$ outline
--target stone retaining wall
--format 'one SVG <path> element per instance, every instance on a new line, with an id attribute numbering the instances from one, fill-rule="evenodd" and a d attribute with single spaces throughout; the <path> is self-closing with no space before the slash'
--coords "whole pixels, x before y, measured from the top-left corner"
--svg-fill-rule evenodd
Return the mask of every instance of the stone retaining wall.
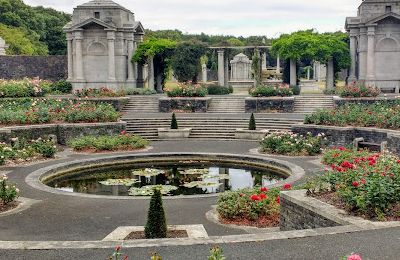
<path id="1" fill-rule="evenodd" d="M 386 97 L 366 98 L 343 98 L 336 96 L 334 98 L 333 96 L 334 106 L 336 107 L 343 106 L 343 105 L 355 103 L 360 104 L 371 104 L 379 102 L 392 103 L 400 100 L 400 98 L 392 97 Z"/>
<path id="2" fill-rule="evenodd" d="M 175 110 L 179 110 L 189 112 L 200 112 L 204 113 L 207 112 L 207 111 L 212 99 L 208 98 L 204 97 L 206 98 L 160 98 L 159 101 L 159 111 L 167 113 L 172 112 Z"/>
<path id="3" fill-rule="evenodd" d="M 305 135 L 309 132 L 313 134 L 314 136 L 320 133 L 324 133 L 327 137 L 329 141 L 332 145 L 339 146 L 343 146 L 351 144 L 355 138 L 363 137 L 366 142 L 381 144 L 382 142 L 387 141 L 389 151 L 400 154 L 400 131 L 391 130 L 385 129 L 374 128 L 358 127 L 343 127 L 329 126 L 313 125 L 300 124 L 296 125 L 293 125 L 291 129 L 293 132 Z"/>
<path id="4" fill-rule="evenodd" d="M 48 80 L 56 81 L 67 78 L 67 60 L 66 56 L 0 56 L 0 79 L 21 79 L 26 77 L 30 78 L 37 77 Z"/>
<path id="5" fill-rule="evenodd" d="M 246 113 L 267 112 L 277 112 L 290 113 L 294 112 L 294 106 L 295 98 L 293 97 L 257 97 L 259 98 L 254 97 L 250 97 L 245 99 L 245 109 Z"/>
<path id="6" fill-rule="evenodd" d="M 0 141 L 9 143 L 13 137 L 25 138 L 26 140 L 36 139 L 40 137 L 44 138 L 50 135 L 54 135 L 57 137 L 58 143 L 62 145 L 66 145 L 68 141 L 74 138 L 83 136 L 88 135 L 113 135 L 118 134 L 122 131 L 126 129 L 126 122 L 119 121 L 121 122 L 100 123 L 64 124 L 28 125 L 30 126 L 17 126 L 0 128 Z"/>

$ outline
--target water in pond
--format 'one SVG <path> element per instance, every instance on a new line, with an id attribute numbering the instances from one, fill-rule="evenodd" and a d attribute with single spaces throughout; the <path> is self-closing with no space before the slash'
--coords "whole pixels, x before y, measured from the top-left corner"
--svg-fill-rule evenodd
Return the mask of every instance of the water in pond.
<path id="1" fill-rule="evenodd" d="M 158 166 L 138 168 L 132 167 L 124 167 L 77 172 L 61 176 L 47 181 L 47 185 L 64 191 L 100 195 L 127 196 L 147 196 L 152 195 L 153 185 L 162 185 L 162 194 L 172 196 L 181 195 L 212 194 L 232 190 L 236 190 L 258 186 L 268 186 L 286 178 L 281 173 L 265 168 L 255 168 L 231 165 L 216 165 L 203 163 L 199 165 L 182 165 L 176 164 L 168 166 Z"/>

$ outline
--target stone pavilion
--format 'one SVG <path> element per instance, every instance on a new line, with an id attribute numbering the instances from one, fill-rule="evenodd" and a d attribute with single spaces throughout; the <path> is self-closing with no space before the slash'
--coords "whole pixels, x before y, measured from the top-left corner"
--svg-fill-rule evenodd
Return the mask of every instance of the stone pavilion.
<path id="1" fill-rule="evenodd" d="M 400 80 L 400 1 L 396 0 L 363 0 L 359 8 L 357 17 L 348 17 L 346 20 L 346 29 L 350 34 L 350 48 L 352 61 L 349 76 L 349 81 L 358 80 L 364 80 L 369 84 L 377 86 L 388 91 L 394 91 L 399 92 Z"/>
<path id="2" fill-rule="evenodd" d="M 138 43 L 143 41 L 144 29 L 140 22 L 136 21 L 134 14 L 129 10 L 110 0 L 94 0 L 78 6 L 74 9 L 72 21 L 66 25 L 64 29 L 67 35 L 68 51 L 68 81 L 72 83 L 74 89 L 107 87 L 113 89 L 121 89 L 129 87 L 137 87 L 142 84 L 141 77 L 141 73 L 142 69 L 136 64 L 131 64 L 131 59 L 136 50 Z"/>

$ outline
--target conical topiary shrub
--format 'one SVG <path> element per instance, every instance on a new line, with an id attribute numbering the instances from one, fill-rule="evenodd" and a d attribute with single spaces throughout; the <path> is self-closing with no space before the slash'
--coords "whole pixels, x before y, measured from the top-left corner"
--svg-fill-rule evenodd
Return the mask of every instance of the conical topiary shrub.
<path id="1" fill-rule="evenodd" d="M 175 113 L 172 114 L 171 125 L 171 129 L 178 129 L 178 125 Z"/>
<path id="2" fill-rule="evenodd" d="M 256 123 L 255 118 L 253 113 L 252 113 L 250 118 L 249 125 L 249 130 L 256 130 Z"/>
<path id="3" fill-rule="evenodd" d="M 159 188 L 155 188 L 154 193 L 151 198 L 147 222 L 145 228 L 145 237 L 148 239 L 163 238 L 167 238 L 167 227 L 164 209 L 163 206 L 162 197 L 161 192 Z"/>

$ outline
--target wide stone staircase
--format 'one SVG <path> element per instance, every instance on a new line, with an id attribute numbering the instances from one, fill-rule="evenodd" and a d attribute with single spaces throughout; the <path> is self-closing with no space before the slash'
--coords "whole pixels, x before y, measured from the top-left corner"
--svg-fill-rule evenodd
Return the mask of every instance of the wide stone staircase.
<path id="1" fill-rule="evenodd" d="M 189 138 L 206 139 L 216 139 L 227 140 L 235 138 L 235 130 L 238 128 L 248 128 L 249 118 L 241 118 L 211 117 L 192 117 L 185 115 L 177 115 L 178 124 L 180 128 L 193 128 Z M 170 117 L 158 118 L 137 118 L 125 116 L 123 120 L 127 122 L 127 132 L 139 135 L 150 140 L 158 140 L 158 135 L 157 128 L 170 128 Z M 264 129 L 288 131 L 292 125 L 302 122 L 302 119 L 267 118 L 256 118 L 257 129 Z"/>
<path id="2" fill-rule="evenodd" d="M 155 113 L 159 112 L 159 101 L 160 96 L 156 95 L 151 95 L 153 96 L 131 96 L 129 101 L 124 107 L 122 111 L 125 114 L 129 115 L 131 112 L 136 114 L 137 113 Z"/>
<path id="3" fill-rule="evenodd" d="M 212 96 L 212 100 L 208 109 L 208 113 L 233 113 L 231 114 L 240 113 L 244 113 L 245 111 L 245 97 L 243 96 Z"/>
<path id="4" fill-rule="evenodd" d="M 333 98 L 332 96 L 320 95 L 303 95 L 299 96 L 295 97 L 294 111 L 297 113 L 311 113 L 316 111 L 319 109 L 326 109 L 333 108 L 334 106 Z"/>

